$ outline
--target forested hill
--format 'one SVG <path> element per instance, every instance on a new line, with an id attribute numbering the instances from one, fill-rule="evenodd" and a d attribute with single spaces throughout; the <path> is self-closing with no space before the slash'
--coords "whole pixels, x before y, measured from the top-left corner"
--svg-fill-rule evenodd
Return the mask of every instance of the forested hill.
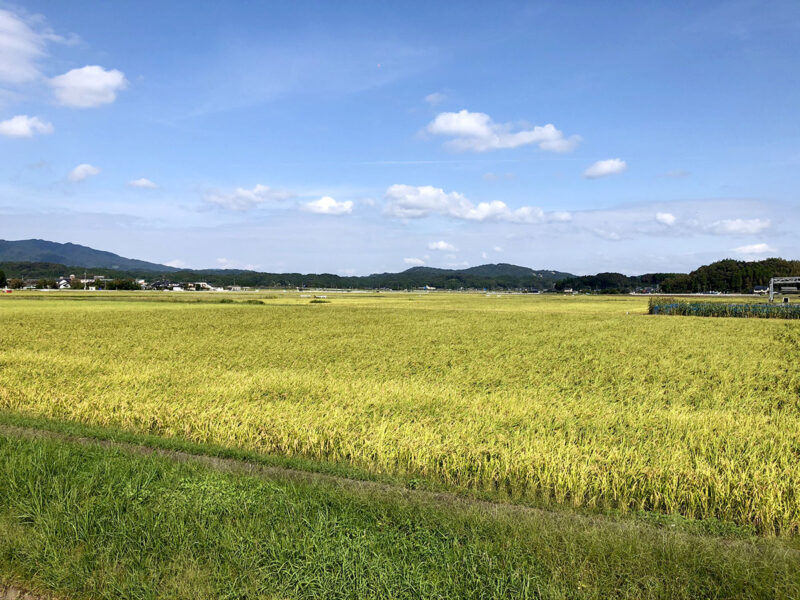
<path id="1" fill-rule="evenodd" d="M 555 283 L 572 274 L 549 270 L 535 270 L 508 264 L 495 264 L 456 270 L 421 267 L 414 267 L 399 273 L 384 273 L 365 276 L 342 276 L 331 274 L 268 273 L 240 270 L 183 270 L 166 273 L 157 273 L 147 270 L 122 270 L 103 268 L 88 269 L 88 274 L 123 279 L 143 278 L 151 282 L 156 279 L 163 279 L 175 282 L 191 282 L 204 281 L 216 286 L 234 285 L 253 287 L 289 287 L 369 289 L 385 288 L 392 289 L 409 289 L 427 286 L 443 289 L 531 289 L 543 290 L 552 289 Z M 4 270 L 8 278 L 34 280 L 50 279 L 71 274 L 82 276 L 87 269 L 82 266 L 67 266 L 63 264 L 39 262 L 0 262 L 0 269 Z"/>
<path id="2" fill-rule="evenodd" d="M 751 293 L 755 286 L 768 285 L 770 278 L 778 276 L 800 276 L 800 261 L 793 261 L 776 258 L 771 258 L 760 261 L 741 261 L 726 259 L 703 266 L 688 274 L 664 273 L 656 273 L 634 276 L 629 276 L 619 273 L 609 272 L 593 275 L 565 278 L 556 283 L 555 288 L 559 290 L 568 289 L 608 293 L 626 292 L 645 289 L 667 293 L 689 293 L 715 291 L 734 293 Z"/>
<path id="3" fill-rule="evenodd" d="M 627 276 L 623 274 L 614 272 L 605 272 L 592 275 L 572 277 L 563 279 L 555 284 L 555 289 L 560 290 L 571 289 L 580 291 L 584 290 L 607 293 L 622 293 L 644 289 L 649 290 L 659 290 L 665 280 L 682 275 L 671 273 L 654 273 L 635 276 Z"/>
<path id="4" fill-rule="evenodd" d="M 140 260 L 126 258 L 110 252 L 98 250 L 78 244 L 54 242 L 38 239 L 12 241 L 0 240 L 0 262 L 28 262 L 51 263 L 78 266 L 82 268 L 102 268 L 126 271 L 171 272 L 177 269 L 168 266 Z"/>
<path id="5" fill-rule="evenodd" d="M 768 285 L 771 277 L 794 276 L 800 276 L 800 261 L 775 258 L 771 258 L 760 261 L 739 261 L 731 259 L 722 260 L 703 266 L 688 274 L 675 275 L 665 280 L 661 285 L 662 291 L 669 293 L 716 291 L 750 293 L 756 285 Z"/>

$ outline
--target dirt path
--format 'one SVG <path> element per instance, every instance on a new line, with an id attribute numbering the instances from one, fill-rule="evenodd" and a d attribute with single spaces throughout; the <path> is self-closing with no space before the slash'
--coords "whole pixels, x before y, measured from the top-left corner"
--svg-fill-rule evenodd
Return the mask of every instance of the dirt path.
<path id="1" fill-rule="evenodd" d="M 91 445 L 109 449 L 114 449 L 145 456 L 156 455 L 181 463 L 199 464 L 219 472 L 237 473 L 266 479 L 326 484 L 379 497 L 400 498 L 456 507 L 473 508 L 495 515 L 506 514 L 546 516 L 550 518 L 597 519 L 602 517 L 597 515 L 563 514 L 559 511 L 553 511 L 521 505 L 483 500 L 455 493 L 411 489 L 398 485 L 365 480 L 352 479 L 340 476 L 282 467 L 269 466 L 241 459 L 216 457 L 211 455 L 197 454 L 182 451 L 151 447 L 146 445 L 70 435 L 42 429 L 0 424 L 0 435 L 32 439 L 49 439 L 84 445 Z"/>
<path id="2" fill-rule="evenodd" d="M 5 585 L 0 582 L 0 600 L 57 600 L 55 596 L 49 595 L 38 595 L 13 585 Z"/>

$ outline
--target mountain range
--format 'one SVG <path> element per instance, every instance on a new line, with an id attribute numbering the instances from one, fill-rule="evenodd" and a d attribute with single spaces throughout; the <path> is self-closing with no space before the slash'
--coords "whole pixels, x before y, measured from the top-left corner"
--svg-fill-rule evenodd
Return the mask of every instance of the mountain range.
<path id="1" fill-rule="evenodd" d="M 722 260 L 702 266 L 688 274 L 674 273 L 654 273 L 632 276 L 614 273 L 578 276 L 553 270 L 540 270 L 504 263 L 483 265 L 461 269 L 443 269 L 423 266 L 413 267 L 398 273 L 381 273 L 362 276 L 342 276 L 333 274 L 267 273 L 244 270 L 209 269 L 189 270 L 133 259 L 71 243 L 64 244 L 35 239 L 15 241 L 0 241 L 0 269 L 10 279 L 52 279 L 59 276 L 91 269 L 92 274 L 119 279 L 145 278 L 149 281 L 164 280 L 183 282 L 205 281 L 218 286 L 341 288 L 382 289 L 409 289 L 427 286 L 446 289 L 495 289 L 562 290 L 569 289 L 605 293 L 617 293 L 641 289 L 658 290 L 668 293 L 715 291 L 750 293 L 755 286 L 767 285 L 772 276 L 800 276 L 800 261 L 770 258 L 759 261 Z"/>
<path id="2" fill-rule="evenodd" d="M 139 277 L 150 279 L 168 278 L 180 281 L 192 281 L 203 280 L 220 285 L 235 283 L 247 286 L 279 286 L 392 288 L 399 289 L 428 286 L 453 289 L 464 288 L 516 288 L 551 289 L 558 281 L 575 276 L 569 273 L 550 270 L 538 270 L 504 263 L 483 265 L 461 269 L 444 269 L 429 267 L 413 267 L 399 273 L 383 273 L 364 276 L 341 276 L 332 274 L 268 273 L 235 269 L 182 269 L 155 263 L 122 257 L 116 254 L 72 243 L 60 243 L 37 239 L 13 241 L 0 240 L 0 265 L 9 277 L 36 278 L 51 278 L 81 269 L 92 269 L 95 274 L 117 277 Z"/>
<path id="3" fill-rule="evenodd" d="M 37 239 L 13 241 L 0 240 L 0 262 L 29 262 L 52 263 L 89 268 L 102 268 L 126 271 L 173 272 L 179 270 L 165 265 L 126 258 L 110 252 L 98 250 L 82 245 L 70 243 L 60 243 Z"/>

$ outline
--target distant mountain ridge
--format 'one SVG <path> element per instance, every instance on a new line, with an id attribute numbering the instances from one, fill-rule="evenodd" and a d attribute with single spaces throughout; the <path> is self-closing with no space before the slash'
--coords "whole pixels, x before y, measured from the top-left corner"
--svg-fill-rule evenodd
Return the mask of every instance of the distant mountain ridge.
<path id="1" fill-rule="evenodd" d="M 53 263 L 88 268 L 101 268 L 125 271 L 176 272 L 178 269 L 164 265 L 133 259 L 126 258 L 110 252 L 102 251 L 78 244 L 53 242 L 39 239 L 13 241 L 0 240 L 0 262 L 28 262 Z"/>
<path id="2" fill-rule="evenodd" d="M 35 239 L 15 241 L 0 240 L 0 265 L 9 277 L 29 279 L 48 279 L 86 269 L 94 269 L 96 274 L 121 278 L 170 279 L 180 281 L 207 281 L 216 285 L 238 285 L 256 287 L 323 287 L 407 289 L 427 286 L 448 289 L 551 289 L 556 282 L 574 275 L 552 270 L 536 270 L 506 263 L 480 265 L 463 269 L 445 269 L 429 267 L 413 267 L 398 273 L 382 273 L 363 276 L 343 276 L 331 274 L 270 273 L 233 269 L 180 269 L 155 263 L 125 258 L 110 252 L 101 251 L 77 244 L 64 244 Z"/>

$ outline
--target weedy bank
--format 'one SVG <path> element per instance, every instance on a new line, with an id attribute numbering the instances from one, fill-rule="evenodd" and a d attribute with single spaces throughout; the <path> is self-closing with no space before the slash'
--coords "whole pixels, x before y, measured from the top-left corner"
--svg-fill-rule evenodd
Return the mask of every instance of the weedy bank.
<path id="1" fill-rule="evenodd" d="M 205 466 L 62 440 L 33 439 L 0 433 L 0 583 L 14 581 L 36 591 L 58 593 L 60 598 L 154 599 L 287 598 L 503 599 L 628 598 L 632 600 L 720 598 L 793 598 L 800 594 L 799 552 L 782 545 L 779 538 L 716 537 L 628 520 L 478 505 L 434 497 L 277 476 L 259 477 L 217 472 Z"/>
<path id="2" fill-rule="evenodd" d="M 706 523 L 733 523 L 763 534 L 795 534 L 800 526 L 800 372 L 796 368 L 800 343 L 798 323 L 774 320 L 661 318 L 647 315 L 647 300 L 629 297 L 549 297 L 430 294 L 329 295 L 328 304 L 314 304 L 296 294 L 271 294 L 258 304 L 167 303 L 158 294 L 76 295 L 76 299 L 11 297 L 0 300 L 0 408 L 8 414 L 70 422 L 304 460 L 364 476 L 531 505 L 614 513 L 643 512 L 679 515 Z"/>

